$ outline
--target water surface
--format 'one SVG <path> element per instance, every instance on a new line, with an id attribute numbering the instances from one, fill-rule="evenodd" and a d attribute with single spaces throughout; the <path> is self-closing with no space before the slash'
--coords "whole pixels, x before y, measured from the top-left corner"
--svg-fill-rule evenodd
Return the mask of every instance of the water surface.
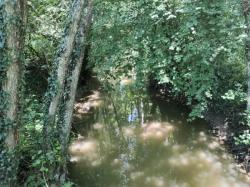
<path id="1" fill-rule="evenodd" d="M 70 178 L 77 186 L 86 187 L 246 187 L 250 185 L 245 183 L 234 167 L 233 161 L 217 141 L 209 134 L 206 122 L 202 120 L 198 120 L 191 123 L 187 123 L 187 111 L 180 106 L 159 95 L 149 94 L 141 90 L 137 90 L 131 86 L 120 86 L 116 90 L 106 93 L 96 90 L 92 90 L 89 95 L 79 99 L 75 106 L 75 120 L 74 124 L 75 140 L 70 144 L 69 152 L 71 157 L 69 166 Z"/>

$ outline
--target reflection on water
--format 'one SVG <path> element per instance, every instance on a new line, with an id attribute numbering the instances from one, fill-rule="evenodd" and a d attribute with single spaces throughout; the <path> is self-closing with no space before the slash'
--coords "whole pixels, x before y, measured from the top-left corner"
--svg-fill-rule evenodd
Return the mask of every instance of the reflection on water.
<path id="1" fill-rule="evenodd" d="M 141 138 L 143 142 L 145 142 L 150 141 L 148 142 L 156 141 L 160 143 L 161 141 L 165 141 L 168 139 L 167 137 L 172 134 L 170 133 L 174 130 L 174 126 L 167 124 L 169 123 L 163 122 L 149 122 L 151 123 L 146 123 L 142 125 L 142 129 L 143 129 L 141 134 L 140 135 Z"/>
<path id="2" fill-rule="evenodd" d="M 205 122 L 201 120 L 190 123 L 186 121 L 186 112 L 177 105 L 155 96 L 149 96 L 146 94 L 138 94 L 138 91 L 126 88 L 129 81 L 126 80 L 122 85 L 122 89 L 119 88 L 111 93 L 102 94 L 95 91 L 89 96 L 80 100 L 75 106 L 75 114 L 76 122 L 73 126 L 79 135 L 72 143 L 69 148 L 69 152 L 71 159 L 69 165 L 70 178 L 77 186 L 90 187 L 202 187 L 246 187 L 250 185 L 245 183 L 237 173 L 230 158 L 221 147 L 218 142 L 208 135 Z"/>

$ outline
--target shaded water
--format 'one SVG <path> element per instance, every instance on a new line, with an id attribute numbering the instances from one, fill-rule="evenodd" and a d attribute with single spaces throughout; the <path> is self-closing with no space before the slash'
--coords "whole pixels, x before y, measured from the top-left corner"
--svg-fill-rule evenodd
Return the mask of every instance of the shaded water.
<path id="1" fill-rule="evenodd" d="M 70 146 L 69 151 L 71 158 L 69 165 L 69 171 L 71 180 L 78 186 L 87 187 L 199 187 L 242 187 L 249 186 L 249 184 L 244 183 L 233 166 L 233 162 L 216 140 L 209 135 L 206 122 L 201 120 L 190 123 L 187 122 L 187 112 L 181 107 L 163 98 L 159 95 L 146 94 L 146 92 L 137 90 L 131 86 L 120 86 L 117 90 L 107 93 L 101 93 L 97 90 L 93 90 L 90 95 L 79 100 L 75 105 L 75 117 L 74 130 L 77 136 Z"/>

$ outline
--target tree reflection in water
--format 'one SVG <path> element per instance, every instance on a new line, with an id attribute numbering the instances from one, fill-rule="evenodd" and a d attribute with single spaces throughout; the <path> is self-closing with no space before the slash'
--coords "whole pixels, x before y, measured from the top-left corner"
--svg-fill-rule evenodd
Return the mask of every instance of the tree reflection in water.
<path id="1" fill-rule="evenodd" d="M 159 97 L 151 97 L 147 94 L 136 91 L 124 84 L 116 90 L 108 93 L 96 94 L 81 100 L 76 104 L 75 116 L 77 121 L 76 133 L 81 134 L 80 138 L 76 138 L 72 143 L 69 149 L 71 160 L 69 165 L 70 177 L 79 186 L 93 187 L 97 186 L 108 187 L 128 186 L 129 187 L 239 187 L 250 186 L 242 181 L 233 166 L 233 162 L 217 142 L 208 133 L 206 128 L 207 124 L 201 120 L 190 123 L 186 121 L 185 111 L 181 107 L 174 103 L 169 102 Z M 87 111 L 86 106 L 90 106 Z M 90 127 L 86 131 L 86 126 Z"/>

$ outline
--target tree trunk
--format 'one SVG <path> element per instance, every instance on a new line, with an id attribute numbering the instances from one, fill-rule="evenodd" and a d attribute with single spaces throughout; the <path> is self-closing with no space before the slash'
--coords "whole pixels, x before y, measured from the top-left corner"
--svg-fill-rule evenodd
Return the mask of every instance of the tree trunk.
<path id="1" fill-rule="evenodd" d="M 92 12 L 92 0 L 89 0 L 89 2 L 87 10 L 88 11 L 86 17 L 83 19 L 83 23 L 79 29 L 78 37 L 76 38 L 77 42 L 77 44 L 75 47 L 75 53 L 79 53 L 78 54 L 74 54 L 74 58 L 72 59 L 72 63 L 73 67 L 71 71 L 67 73 L 69 73 L 67 77 L 69 81 L 66 82 L 64 93 L 67 93 L 68 97 L 66 95 L 66 99 L 64 101 L 65 108 L 60 115 L 59 115 L 61 119 L 60 120 L 62 125 L 61 129 L 62 131 L 61 135 L 62 145 L 67 148 L 67 144 L 70 131 L 74 104 L 77 87 L 80 74 L 83 61 L 85 53 L 86 42 L 87 34 L 89 30 L 91 24 Z M 80 53 L 76 51 L 80 49 Z"/>
<path id="2" fill-rule="evenodd" d="M 242 0 L 243 13 L 244 13 L 246 28 L 247 26 L 246 31 L 247 36 L 246 43 L 246 47 L 245 54 L 246 52 L 247 69 L 247 83 L 248 87 L 247 98 L 247 108 L 248 116 L 250 113 L 250 14 L 249 16 L 250 10 L 250 4 L 249 0 Z M 250 122 L 248 119 L 248 123 L 250 126 Z"/>
<path id="3" fill-rule="evenodd" d="M 1 152 L 1 165 L 0 180 L 0 184 L 2 183 L 8 186 L 13 186 L 15 182 L 18 164 L 17 152 L 16 148 L 18 141 L 18 128 L 20 124 L 21 106 L 22 89 L 23 61 L 24 34 L 26 19 L 26 0 L 19 0 L 15 1 L 11 0 L 4 0 L 0 6 L 1 11 L 0 20 L 1 27 L 0 34 L 2 34 L 0 38 L 1 64 L 1 108 Z M 3 180 L 1 177 L 5 177 Z"/>
<path id="4" fill-rule="evenodd" d="M 45 151 L 51 147 L 50 142 L 50 136 L 52 136 L 52 130 L 55 124 L 56 115 L 59 110 L 59 105 L 61 98 L 62 100 L 64 86 L 66 77 L 66 73 L 74 47 L 75 42 L 75 38 L 79 27 L 79 23 L 83 12 L 84 0 L 74 0 L 71 11 L 72 14 L 69 17 L 68 23 L 66 23 L 66 27 L 63 38 L 58 50 L 57 55 L 53 64 L 52 71 L 51 75 L 49 79 L 49 88 L 46 94 L 45 104 L 46 103 L 45 109 L 46 109 L 45 113 L 45 117 L 43 130 L 45 143 Z"/>
<path id="5" fill-rule="evenodd" d="M 88 0 L 88 4 L 86 10 L 88 11 L 82 17 L 81 22 L 76 39 L 76 43 L 74 52 L 72 55 L 71 67 L 68 69 L 67 76 L 66 84 L 64 90 L 65 96 L 63 100 L 62 101 L 63 106 L 60 111 L 59 116 L 59 125 L 60 137 L 60 141 L 62 148 L 62 155 L 67 155 L 67 150 L 69 138 L 71 127 L 72 118 L 74 105 L 76 92 L 79 78 L 85 54 L 86 42 L 90 28 L 92 19 L 92 9 L 93 7 L 92 0 Z M 62 173 L 66 175 L 66 156 L 62 167 Z"/>

